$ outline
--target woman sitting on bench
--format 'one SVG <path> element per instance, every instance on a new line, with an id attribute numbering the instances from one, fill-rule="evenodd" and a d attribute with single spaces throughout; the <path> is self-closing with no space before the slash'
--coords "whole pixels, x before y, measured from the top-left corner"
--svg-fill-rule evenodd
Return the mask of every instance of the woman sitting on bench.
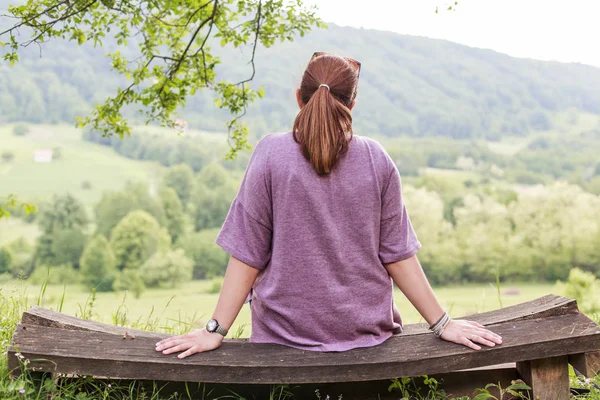
<path id="1" fill-rule="evenodd" d="M 413 229 L 402 197 L 400 175 L 394 162 L 378 142 L 365 136 L 353 135 L 351 111 L 355 105 L 361 64 L 354 59 L 315 52 L 307 67 L 296 95 L 300 110 L 294 122 L 292 132 L 268 134 L 258 142 L 247 167 L 243 180 L 215 243 L 231 254 L 216 309 L 205 328 L 157 342 L 156 350 L 168 354 L 179 352 L 179 358 L 218 348 L 248 296 L 251 304 L 252 322 L 250 342 L 273 343 L 310 351 L 345 351 L 353 348 L 375 346 L 402 330 L 402 320 L 393 298 L 394 282 L 430 325 L 430 329 L 440 338 L 479 350 L 481 345 L 493 346 L 502 342 L 500 336 L 471 321 L 452 320 L 438 302 L 416 256 L 421 246 Z"/>

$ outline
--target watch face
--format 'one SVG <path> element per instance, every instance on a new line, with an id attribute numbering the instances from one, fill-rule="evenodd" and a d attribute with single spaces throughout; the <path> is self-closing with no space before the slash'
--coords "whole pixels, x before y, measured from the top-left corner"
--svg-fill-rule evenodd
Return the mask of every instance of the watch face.
<path id="1" fill-rule="evenodd" d="M 217 329 L 217 325 L 218 325 L 216 320 L 212 319 L 208 321 L 207 325 L 207 329 L 209 332 L 213 332 Z"/>

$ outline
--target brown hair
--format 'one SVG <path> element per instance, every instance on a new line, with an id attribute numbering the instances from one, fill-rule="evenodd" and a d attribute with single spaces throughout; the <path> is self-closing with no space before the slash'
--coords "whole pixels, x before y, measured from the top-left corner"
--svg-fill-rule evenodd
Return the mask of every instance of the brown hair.
<path id="1" fill-rule="evenodd" d="M 352 118 L 350 108 L 356 96 L 356 92 L 358 77 L 357 71 L 342 57 L 327 54 L 313 58 L 304 72 L 300 87 L 300 98 L 303 105 L 294 122 L 293 129 L 293 136 L 295 141 L 300 144 L 303 155 L 310 161 L 318 175 L 322 176 L 330 173 L 341 155 L 347 151 L 349 143 L 352 139 Z M 329 85 L 329 88 L 321 84 Z"/>

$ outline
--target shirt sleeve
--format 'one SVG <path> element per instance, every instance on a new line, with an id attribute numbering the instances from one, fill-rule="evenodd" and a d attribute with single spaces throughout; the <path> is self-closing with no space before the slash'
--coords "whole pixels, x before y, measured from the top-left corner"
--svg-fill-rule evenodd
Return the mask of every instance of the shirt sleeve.
<path id="1" fill-rule="evenodd" d="M 391 170 L 389 176 L 388 181 L 384 183 L 384 189 L 382 193 L 382 208 L 381 213 L 380 236 L 379 257 L 384 264 L 400 261 L 411 257 L 417 253 L 421 247 L 420 243 L 413 228 L 404 203 L 401 188 L 401 180 L 399 172 L 395 164 L 392 161 Z"/>
<path id="2" fill-rule="evenodd" d="M 231 205 L 228 213 L 215 242 L 232 256 L 254 268 L 261 270 L 266 267 L 271 257 L 272 235 L 272 206 L 270 184 L 270 175 L 268 171 L 268 156 L 263 138 L 256 146 L 247 167 L 238 192 Z"/>

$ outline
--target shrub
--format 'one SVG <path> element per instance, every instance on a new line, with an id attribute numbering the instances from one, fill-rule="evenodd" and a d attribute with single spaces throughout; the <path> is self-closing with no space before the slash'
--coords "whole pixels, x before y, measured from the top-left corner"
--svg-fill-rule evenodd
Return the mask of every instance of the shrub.
<path id="1" fill-rule="evenodd" d="M 212 294 L 216 294 L 220 293 L 222 287 L 223 279 L 221 278 L 215 278 L 211 281 L 211 285 L 208 290 L 207 293 Z"/>
<path id="2" fill-rule="evenodd" d="M 578 268 L 572 268 L 569 273 L 568 280 L 565 282 L 558 282 L 559 291 L 563 293 L 567 297 L 576 299 L 580 310 L 584 313 L 592 315 L 600 312 L 600 303 L 596 294 L 600 292 L 600 280 L 598 280 L 594 274 L 582 270 Z"/>
<path id="3" fill-rule="evenodd" d="M 230 255 L 215 243 L 215 239 L 220 229 L 216 228 L 187 234 L 179 239 L 176 247 L 184 249 L 186 255 L 192 259 L 194 263 L 193 272 L 193 279 L 204 279 L 222 275 L 224 274 Z"/>
<path id="4" fill-rule="evenodd" d="M 173 288 L 184 282 L 192 279 L 193 261 L 186 256 L 181 248 L 177 250 L 163 253 L 163 252 L 156 253 L 143 264 L 140 270 L 141 275 L 144 282 L 147 287 Z"/>
<path id="5" fill-rule="evenodd" d="M 13 134 L 16 136 L 25 136 L 29 131 L 29 129 L 27 125 L 21 124 L 17 124 L 19 125 L 15 125 L 13 129 Z"/>
<path id="6" fill-rule="evenodd" d="M 7 163 L 11 162 L 14 158 L 14 153 L 10 151 L 6 150 L 5 152 L 4 150 L 0 156 L 3 162 Z"/>
<path id="7" fill-rule="evenodd" d="M 144 283 L 138 270 L 130 269 L 126 269 L 118 274 L 116 279 L 113 284 L 113 289 L 121 291 L 129 291 L 133 294 L 135 298 L 139 298 L 146 288 Z"/>
<path id="8" fill-rule="evenodd" d="M 12 252 L 7 248 L 0 248 L 0 274 L 2 274 L 11 270 L 12 263 L 13 257 Z"/>
<path id="9" fill-rule="evenodd" d="M 84 251 L 80 262 L 82 279 L 83 283 L 93 288 L 100 292 L 109 291 L 113 291 L 113 283 L 116 277 L 115 257 L 110 247 L 108 242 L 104 236 L 98 235 L 91 240 Z"/>
<path id="10" fill-rule="evenodd" d="M 111 236 L 111 246 L 114 252 L 116 258 L 117 266 L 120 270 L 129 269 L 137 269 L 151 256 L 156 252 L 165 251 L 169 249 L 171 240 L 165 229 L 160 227 L 156 219 L 145 211 L 138 210 L 130 213 L 121 220 L 113 230 Z"/>
<path id="11" fill-rule="evenodd" d="M 10 270 L 10 274 L 15 278 L 20 279 L 25 279 L 30 276 L 33 271 L 35 265 L 33 257 L 28 253 L 13 253 L 13 258 L 12 265 Z"/>
<path id="12" fill-rule="evenodd" d="M 39 285 L 47 281 L 48 284 L 71 284 L 79 282 L 79 273 L 69 264 L 65 264 L 60 266 L 54 266 L 50 267 L 41 265 L 35 268 L 28 280 L 33 284 Z"/>

